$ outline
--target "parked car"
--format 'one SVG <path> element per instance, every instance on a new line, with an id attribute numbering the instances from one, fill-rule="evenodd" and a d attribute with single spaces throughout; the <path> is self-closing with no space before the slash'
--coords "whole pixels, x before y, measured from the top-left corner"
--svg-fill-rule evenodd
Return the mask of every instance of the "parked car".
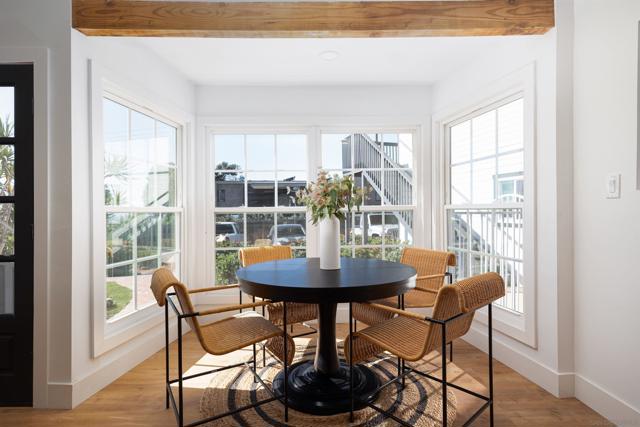
<path id="1" fill-rule="evenodd" d="M 232 222 L 216 222 L 215 227 L 216 239 L 216 243 L 237 244 L 242 244 L 244 240 L 244 237 L 243 233 L 240 233 L 236 223 Z"/>
<path id="2" fill-rule="evenodd" d="M 297 246 L 304 245 L 306 237 L 305 231 L 303 226 L 299 224 L 279 224 L 277 227 L 277 234 L 276 231 L 276 226 L 272 226 L 268 234 L 268 237 L 274 245 L 286 245 Z"/>
<path id="3" fill-rule="evenodd" d="M 367 229 L 367 238 L 373 238 L 382 237 L 383 233 L 387 236 L 393 236 L 397 237 L 399 234 L 399 225 L 398 218 L 393 214 L 388 213 L 384 215 L 384 227 L 383 224 L 383 213 L 370 213 L 368 214 L 361 214 L 356 217 L 356 225 L 353 231 L 353 236 L 362 236 L 364 227 Z M 367 223 L 364 222 L 366 218 Z"/>

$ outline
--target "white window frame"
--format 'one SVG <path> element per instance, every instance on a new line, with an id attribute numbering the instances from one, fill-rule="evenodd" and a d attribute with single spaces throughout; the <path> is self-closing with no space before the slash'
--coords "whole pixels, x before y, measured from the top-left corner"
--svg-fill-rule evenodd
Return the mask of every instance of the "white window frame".
<path id="1" fill-rule="evenodd" d="M 189 116 L 182 111 L 162 102 L 154 102 L 149 94 L 136 90 L 137 85 L 109 71 L 94 61 L 89 60 L 90 88 L 90 117 L 92 211 L 92 317 L 93 331 L 92 354 L 95 358 L 152 328 L 162 323 L 164 314 L 153 304 L 123 316 L 114 321 L 107 321 L 106 316 L 105 256 L 106 238 L 106 215 L 109 211 L 126 212 L 157 212 L 176 213 L 180 218 L 176 233 L 180 258 L 179 270 L 184 281 L 186 276 L 188 255 L 186 242 L 187 230 L 187 201 L 186 182 L 187 176 L 183 167 L 187 151 L 188 139 Z M 129 108 L 175 127 L 177 140 L 177 198 L 181 206 L 167 207 L 136 208 L 130 207 L 108 207 L 104 205 L 104 147 L 102 138 L 103 132 L 103 100 L 105 96 Z"/>
<path id="2" fill-rule="evenodd" d="M 206 270 L 205 276 L 209 284 L 215 284 L 215 213 L 242 213 L 246 210 L 255 213 L 306 212 L 306 207 L 275 207 L 253 208 L 241 207 L 215 208 L 215 180 L 213 170 L 215 163 L 212 140 L 212 134 L 307 134 L 307 163 L 308 179 L 313 182 L 321 166 L 321 134 L 329 133 L 412 133 L 413 150 L 412 154 L 413 160 L 412 169 L 414 174 L 413 205 L 392 206 L 386 205 L 361 207 L 362 212 L 386 212 L 400 210 L 413 210 L 413 245 L 422 245 L 426 243 L 424 239 L 423 198 L 418 188 L 423 182 L 422 165 L 427 164 L 422 161 L 422 130 L 420 126 L 394 125 L 307 125 L 250 125 L 234 124 L 232 125 L 204 125 L 200 134 L 205 142 L 205 157 L 208 161 L 205 166 L 207 189 L 206 213 L 207 237 L 206 259 L 204 263 Z M 213 295 L 198 295 L 198 304 L 211 305 L 237 302 L 238 290 L 220 290 Z M 319 253 L 318 244 L 317 228 L 311 224 L 310 217 L 307 214 L 306 241 L 306 257 L 317 257 Z"/>
<path id="3" fill-rule="evenodd" d="M 536 268 L 536 200 L 535 123 L 535 64 L 530 64 L 504 77 L 468 98 L 466 102 L 453 106 L 433 115 L 432 120 L 432 176 L 434 187 L 432 203 L 434 207 L 433 233 L 435 246 L 442 249 L 447 248 L 447 222 L 445 208 L 447 198 L 449 181 L 448 144 L 448 130 L 451 125 L 490 110 L 510 99 L 522 97 L 524 104 L 524 189 L 525 197 L 523 211 L 524 240 L 523 245 L 523 267 L 525 274 L 523 313 L 518 313 L 494 304 L 493 323 L 495 329 L 533 348 L 537 347 L 537 328 L 536 297 L 537 293 Z M 487 323 L 486 308 L 477 312 L 476 321 L 483 324 Z"/>

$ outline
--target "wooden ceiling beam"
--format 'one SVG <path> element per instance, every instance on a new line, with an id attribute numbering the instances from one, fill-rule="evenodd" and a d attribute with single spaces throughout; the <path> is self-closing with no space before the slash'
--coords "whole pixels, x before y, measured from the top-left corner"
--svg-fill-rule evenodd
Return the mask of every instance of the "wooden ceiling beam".
<path id="1" fill-rule="evenodd" d="M 94 36 L 250 37 L 399 37 L 521 35 L 545 33 L 554 26 L 554 0 L 495 0 L 397 1 L 243 2 L 218 2 L 111 0 L 73 0 L 73 27 L 87 35 Z"/>

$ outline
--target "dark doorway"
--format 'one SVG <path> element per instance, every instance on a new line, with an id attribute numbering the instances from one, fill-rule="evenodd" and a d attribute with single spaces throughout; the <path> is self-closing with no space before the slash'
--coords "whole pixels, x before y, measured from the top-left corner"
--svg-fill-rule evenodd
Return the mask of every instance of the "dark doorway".
<path id="1" fill-rule="evenodd" d="M 0 406 L 32 406 L 33 326 L 33 219 L 34 215 L 33 146 L 34 130 L 33 107 L 33 64 L 0 64 Z"/>

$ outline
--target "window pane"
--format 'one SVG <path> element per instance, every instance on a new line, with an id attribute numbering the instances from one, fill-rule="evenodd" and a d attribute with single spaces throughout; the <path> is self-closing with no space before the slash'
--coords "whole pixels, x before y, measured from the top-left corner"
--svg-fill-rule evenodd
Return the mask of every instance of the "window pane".
<path id="1" fill-rule="evenodd" d="M 178 249 L 177 244 L 177 233 L 178 221 L 177 214 L 173 213 L 162 213 L 161 238 L 161 248 L 162 252 L 169 252 L 174 251 Z"/>
<path id="2" fill-rule="evenodd" d="M 380 248 L 356 248 L 355 251 L 355 258 L 369 258 L 382 259 L 382 249 Z"/>
<path id="3" fill-rule="evenodd" d="M 133 246 L 132 242 L 133 236 L 133 214 L 125 213 L 107 213 L 106 218 L 106 223 L 107 233 L 106 238 L 107 242 L 106 253 L 107 264 L 112 264 L 133 259 Z"/>
<path id="4" fill-rule="evenodd" d="M 306 258 L 306 249 L 294 249 L 293 252 L 293 257 L 296 258 Z"/>
<path id="5" fill-rule="evenodd" d="M 275 172 L 249 172 L 247 175 L 247 191 L 248 207 L 273 207 L 275 203 Z"/>
<path id="6" fill-rule="evenodd" d="M 0 255 L 7 256 L 14 255 L 14 241 L 15 237 L 14 230 L 14 210 L 15 208 L 13 203 L 0 203 Z"/>
<path id="7" fill-rule="evenodd" d="M 472 119 L 472 151 L 474 160 L 475 159 L 496 154 L 496 110 L 492 110 Z"/>
<path id="8" fill-rule="evenodd" d="M 398 137 L 399 144 L 398 153 L 398 158 L 397 162 L 399 167 L 406 168 L 413 168 L 413 134 L 399 134 Z"/>
<path id="9" fill-rule="evenodd" d="M 409 205 L 413 204 L 413 177 L 412 170 L 404 169 L 389 169 L 384 171 L 384 181 L 383 185 L 384 189 L 385 203 L 391 205 Z"/>
<path id="10" fill-rule="evenodd" d="M 11 145 L 0 145 L 0 196 L 10 196 L 14 195 L 15 169 L 14 147 Z"/>
<path id="11" fill-rule="evenodd" d="M 369 244 L 378 245 L 382 243 L 383 229 L 382 220 L 383 214 L 379 212 L 364 212 L 356 216 L 356 223 L 353 231 L 355 243 L 358 244 Z"/>
<path id="12" fill-rule="evenodd" d="M 136 308 L 138 310 L 153 304 L 156 302 L 155 298 L 150 288 L 152 275 L 158 267 L 158 258 L 137 263 L 136 290 Z"/>
<path id="13" fill-rule="evenodd" d="M 323 134 L 321 138 L 322 164 L 322 169 L 352 169 L 351 158 L 351 139 L 349 134 Z"/>
<path id="14" fill-rule="evenodd" d="M 495 158 L 490 158 L 490 159 L 479 161 L 473 163 L 473 176 L 472 185 L 473 203 L 492 203 L 495 199 L 495 194 L 496 162 Z"/>
<path id="15" fill-rule="evenodd" d="M 180 277 L 180 254 L 171 254 L 169 255 L 163 255 L 161 258 L 161 267 L 166 268 L 172 271 L 176 277 Z"/>
<path id="16" fill-rule="evenodd" d="M 104 152 L 104 167 L 105 205 L 127 205 L 129 202 L 129 193 L 128 178 L 129 168 L 128 151 L 129 127 L 129 109 L 124 106 L 106 98 L 103 98 L 103 130 Z"/>
<path id="17" fill-rule="evenodd" d="M 264 246 L 273 244 L 274 213 L 260 213 L 258 214 L 247 214 L 247 246 Z"/>
<path id="18" fill-rule="evenodd" d="M 350 246 L 343 246 L 345 247 L 341 247 L 341 257 L 353 257 L 353 248 Z"/>
<path id="19" fill-rule="evenodd" d="M 288 134 L 277 135 L 277 170 L 299 170 L 307 168 L 307 140 L 306 135 Z"/>
<path id="20" fill-rule="evenodd" d="M 158 226 L 159 214 L 155 213 L 151 214 L 137 214 L 137 258 L 147 257 L 153 255 L 159 255 L 158 240 L 158 235 L 159 231 Z"/>
<path id="21" fill-rule="evenodd" d="M 456 164 L 462 162 L 470 161 L 471 145 L 471 120 L 466 121 L 451 127 L 450 132 L 450 155 L 452 164 Z"/>
<path id="22" fill-rule="evenodd" d="M 385 212 L 383 217 L 380 215 L 384 221 L 383 235 L 385 244 L 394 245 L 411 245 L 413 242 L 413 232 L 412 228 L 413 220 L 413 211 L 405 211 Z"/>
<path id="23" fill-rule="evenodd" d="M 15 285 L 14 278 L 14 262 L 6 262 L 4 263 L 0 263 L 0 314 L 14 314 L 14 309 Z"/>
<path id="24" fill-rule="evenodd" d="M 378 206 L 382 204 L 382 198 L 379 190 L 382 184 L 382 171 L 378 170 L 374 171 L 368 170 L 354 172 L 354 179 L 356 186 L 363 189 L 365 193 L 363 204 L 371 206 L 376 205 Z"/>
<path id="25" fill-rule="evenodd" d="M 383 141 L 383 134 L 368 134 L 356 133 L 346 138 L 353 140 L 354 166 L 355 169 L 361 169 L 365 168 L 369 169 L 382 167 L 382 154 L 383 150 L 386 150 L 388 143 L 390 149 L 394 145 L 397 149 L 397 143 Z"/>
<path id="26" fill-rule="evenodd" d="M 247 135 L 246 138 L 247 162 L 247 170 L 275 170 L 275 135 Z"/>
<path id="27" fill-rule="evenodd" d="M 459 248 L 462 249 L 466 249 L 468 245 L 468 238 L 470 230 L 468 215 L 466 211 L 449 211 L 448 224 L 449 229 L 447 233 L 448 239 L 447 245 L 449 249 Z"/>
<path id="28" fill-rule="evenodd" d="M 353 240 L 354 236 L 353 222 L 355 215 L 356 224 L 360 224 L 361 213 L 354 212 L 350 214 L 345 215 L 345 219 L 340 221 L 340 240 L 342 245 L 347 244 L 351 244 Z M 361 242 L 361 233 L 359 238 Z"/>
<path id="29" fill-rule="evenodd" d="M 296 199 L 296 192 L 306 186 L 307 182 L 307 176 L 306 172 L 295 172 L 277 171 L 278 187 L 278 206 L 300 206 Z"/>
<path id="30" fill-rule="evenodd" d="M 274 245 L 302 246 L 306 245 L 306 213 L 279 213 L 277 216 L 277 228 L 270 230 L 269 235 Z"/>
<path id="31" fill-rule="evenodd" d="M 244 214 L 220 214 L 215 216 L 215 243 L 216 247 L 230 247 L 228 246 L 240 247 L 244 246 Z"/>
<path id="32" fill-rule="evenodd" d="M 215 283 L 218 285 L 223 285 L 235 283 L 237 282 L 236 275 L 236 271 L 240 268 L 240 264 L 237 250 L 218 250 L 215 254 Z"/>
<path id="33" fill-rule="evenodd" d="M 176 206 L 177 192 L 177 129 L 162 122 L 156 121 L 155 163 L 156 183 L 156 189 L 157 193 L 154 196 L 155 204 L 165 206 Z"/>
<path id="34" fill-rule="evenodd" d="M 14 137 L 14 88 L 12 87 L 4 86 L 0 88 L 0 137 Z"/>
<path id="35" fill-rule="evenodd" d="M 217 207 L 240 207 L 245 205 L 245 178 L 244 174 L 237 172 L 215 172 L 215 203 Z"/>
<path id="36" fill-rule="evenodd" d="M 522 98 L 501 107 L 497 110 L 498 118 L 498 151 L 503 152 L 523 149 L 524 145 L 524 102 Z"/>
<path id="37" fill-rule="evenodd" d="M 450 204 L 467 204 L 471 202 L 471 188 L 470 165 L 469 163 L 451 167 L 451 175 Z"/>
<path id="38" fill-rule="evenodd" d="M 386 247 L 384 253 L 384 259 L 389 261 L 396 262 L 400 262 L 401 257 L 402 253 L 402 247 Z"/>
<path id="39" fill-rule="evenodd" d="M 154 120 L 150 117 L 138 112 L 131 110 L 131 129 L 129 153 L 130 154 L 128 163 L 131 189 L 130 202 L 131 206 L 150 206 L 155 203 L 157 195 L 156 183 L 154 177 L 155 168 L 154 161 L 155 149 L 154 145 L 155 127 Z"/>
<path id="40" fill-rule="evenodd" d="M 215 168 L 221 170 L 229 170 L 244 169 L 245 167 L 244 150 L 244 135 L 214 135 L 214 146 Z"/>
<path id="41" fill-rule="evenodd" d="M 106 269 L 106 317 L 111 320 L 115 320 L 127 314 L 132 313 L 135 309 L 133 302 L 133 291 L 134 285 L 133 268 L 132 264 L 119 267 Z"/>

